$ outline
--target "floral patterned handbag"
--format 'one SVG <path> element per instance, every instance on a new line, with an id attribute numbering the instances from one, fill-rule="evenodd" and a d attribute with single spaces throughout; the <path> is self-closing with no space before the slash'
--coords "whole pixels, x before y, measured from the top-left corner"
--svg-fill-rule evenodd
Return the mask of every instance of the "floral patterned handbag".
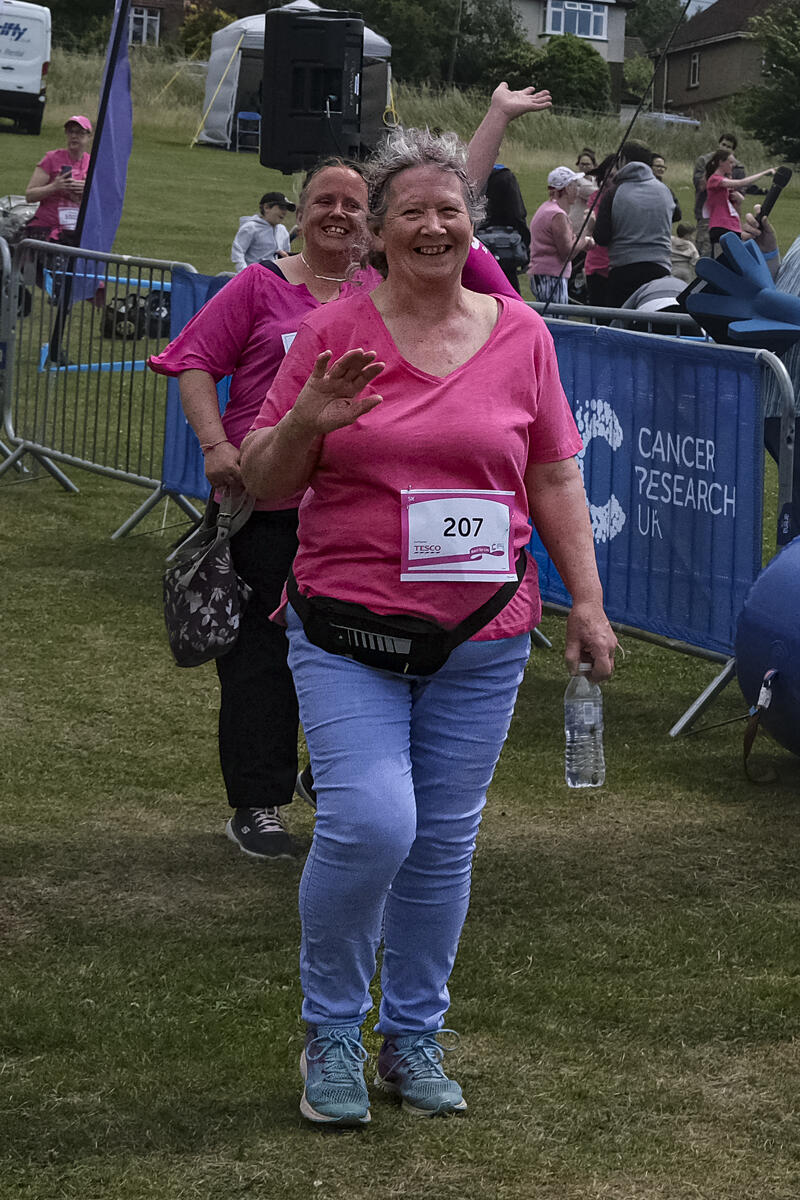
<path id="1" fill-rule="evenodd" d="M 171 652 L 178 666 L 191 667 L 203 664 L 227 653 L 236 642 L 241 616 L 253 590 L 234 570 L 229 538 L 243 526 L 253 509 L 254 499 L 244 494 L 235 500 L 226 495 L 218 506 L 210 499 L 201 525 L 179 544 L 168 557 L 163 580 L 164 615 Z"/>

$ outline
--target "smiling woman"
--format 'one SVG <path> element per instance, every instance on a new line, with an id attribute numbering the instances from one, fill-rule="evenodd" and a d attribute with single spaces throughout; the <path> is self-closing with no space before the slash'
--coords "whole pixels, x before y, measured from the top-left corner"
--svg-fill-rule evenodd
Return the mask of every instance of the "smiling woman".
<path id="1" fill-rule="evenodd" d="M 567 629 L 567 660 L 591 662 L 594 679 L 612 671 L 615 640 L 604 615 L 585 497 L 575 456 L 581 444 L 558 378 L 553 342 L 541 319 L 516 298 L 472 292 L 460 282 L 480 206 L 465 170 L 466 153 L 456 137 L 409 129 L 391 134 L 370 172 L 370 225 L 384 260 L 384 279 L 376 289 L 322 308 L 304 321 L 243 447 L 241 473 L 248 490 L 273 501 L 307 486 L 300 512 L 299 547 L 284 609 L 292 669 L 317 789 L 317 826 L 301 884 L 303 1018 L 307 1023 L 301 1111 L 312 1122 L 359 1125 L 370 1121 L 361 1033 L 382 934 L 384 947 L 376 1085 L 419 1116 L 463 1112 L 467 1101 L 442 1066 L 446 1046 L 437 1039 L 449 1004 L 448 983 L 468 905 L 472 853 L 489 782 L 506 735 L 540 607 L 535 568 L 527 566 L 530 515 L 574 598 Z"/>

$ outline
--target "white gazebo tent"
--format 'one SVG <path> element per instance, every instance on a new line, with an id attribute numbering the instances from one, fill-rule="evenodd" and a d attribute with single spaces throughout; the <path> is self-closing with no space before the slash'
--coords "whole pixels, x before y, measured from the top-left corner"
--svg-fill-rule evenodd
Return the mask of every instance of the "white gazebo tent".
<path id="1" fill-rule="evenodd" d="M 264 46 L 265 14 L 257 14 L 236 21 L 214 34 L 212 38 L 204 104 L 204 121 L 196 139 L 198 143 L 229 149 L 232 143 L 236 112 L 261 109 L 259 100 Z M 391 55 L 391 47 L 388 41 L 365 26 L 363 38 L 364 59 L 387 62 Z M 295 0 L 284 6 L 284 10 L 313 12 L 321 10 L 312 0 Z"/>

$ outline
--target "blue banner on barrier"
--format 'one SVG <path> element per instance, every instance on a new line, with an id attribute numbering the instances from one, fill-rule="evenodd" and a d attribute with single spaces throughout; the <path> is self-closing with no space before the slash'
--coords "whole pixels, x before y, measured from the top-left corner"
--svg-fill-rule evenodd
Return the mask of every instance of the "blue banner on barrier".
<path id="1" fill-rule="evenodd" d="M 599 570 L 609 619 L 723 654 L 732 651 L 736 622 L 746 594 L 761 567 L 763 474 L 763 438 L 760 400 L 761 368 L 741 351 L 600 327 L 551 324 L 563 384 L 585 444 L 581 465 L 589 503 Z M 539 567 L 543 599 L 568 604 L 568 594 L 536 535 L 531 544 Z"/>
<path id="2" fill-rule="evenodd" d="M 165 489 L 188 497 L 205 498 L 209 492 L 209 485 L 204 472 L 204 461 L 197 438 L 185 418 L 180 401 L 178 379 L 170 377 L 167 382 L 167 397 L 161 483 Z M 172 274 L 170 317 L 170 334 L 173 339 L 185 326 L 196 312 L 229 281 L 230 276 L 206 276 L 175 267 Z M 222 412 L 228 400 L 229 379 L 225 378 L 216 386 Z"/>

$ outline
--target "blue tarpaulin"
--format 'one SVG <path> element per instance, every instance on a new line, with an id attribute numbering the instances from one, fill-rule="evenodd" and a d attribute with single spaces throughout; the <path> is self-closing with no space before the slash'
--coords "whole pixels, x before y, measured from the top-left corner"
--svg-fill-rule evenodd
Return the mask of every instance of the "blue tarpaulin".
<path id="1" fill-rule="evenodd" d="M 162 466 L 162 485 L 166 490 L 194 498 L 207 498 L 210 489 L 204 470 L 204 461 L 197 438 L 185 418 L 180 401 L 178 379 L 170 377 L 167 382 L 167 398 L 164 447 Z M 229 281 L 230 275 L 208 276 L 175 267 L 172 274 L 170 317 L 170 336 L 174 339 L 201 307 Z M 228 400 L 229 381 L 227 377 L 216 386 L 222 412 Z"/>

